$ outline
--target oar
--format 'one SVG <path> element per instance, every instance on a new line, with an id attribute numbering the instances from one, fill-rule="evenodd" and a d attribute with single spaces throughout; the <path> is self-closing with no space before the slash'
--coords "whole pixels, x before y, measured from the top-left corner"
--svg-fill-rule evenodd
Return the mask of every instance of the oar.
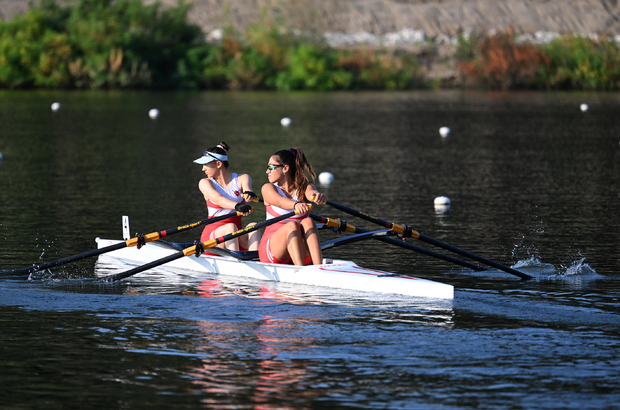
<path id="1" fill-rule="evenodd" d="M 187 256 L 196 254 L 200 255 L 205 250 L 227 241 L 281 221 L 300 213 L 296 210 L 274 218 L 266 220 L 232 233 L 227 234 L 221 237 L 217 238 L 188 247 L 181 251 L 160 259 L 121 273 L 102 278 L 101 281 L 111 282 L 121 280 L 128 277 L 175 260 Z"/>
<path id="2" fill-rule="evenodd" d="M 360 233 L 352 235 L 348 235 L 327 241 L 321 242 L 321 249 L 324 250 L 353 243 L 372 238 L 383 237 L 387 235 L 395 235 L 394 231 L 388 230 L 380 230 L 378 231 L 369 231 L 364 233 Z"/>
<path id="3" fill-rule="evenodd" d="M 523 279 L 532 279 L 533 277 L 524 273 L 472 253 L 453 246 L 419 233 L 408 226 L 399 225 L 391 222 L 385 221 L 375 217 L 351 208 L 329 201 L 325 202 L 334 208 L 344 212 L 361 218 L 394 231 L 406 237 L 411 237 L 437 246 L 493 267 L 506 272 L 517 276 Z"/>
<path id="4" fill-rule="evenodd" d="M 474 270 L 479 271 L 483 271 L 487 269 L 474 264 L 454 258 L 450 256 L 428 250 L 408 243 L 400 240 L 383 236 L 375 236 L 372 238 L 387 243 L 424 254 Z M 368 231 L 354 226 L 348 223 L 343 223 L 342 221 L 312 214 L 311 217 L 316 221 L 341 230 L 354 233 L 367 233 Z"/>
<path id="5" fill-rule="evenodd" d="M 161 238 L 180 232 L 186 231 L 201 226 L 211 224 L 231 217 L 232 213 L 218 217 L 205 219 L 200 221 L 158 232 L 155 232 L 141 236 L 135 237 L 123 242 L 98 249 L 96 249 L 50 262 L 14 270 L 0 272 L 3 275 L 25 275 L 65 264 L 83 259 L 88 257 L 97 256 L 108 252 L 133 246 L 142 245 L 148 242 L 155 241 Z M 240 211 L 235 214 L 241 216 Z M 144 240 L 142 243 L 142 237 Z"/>

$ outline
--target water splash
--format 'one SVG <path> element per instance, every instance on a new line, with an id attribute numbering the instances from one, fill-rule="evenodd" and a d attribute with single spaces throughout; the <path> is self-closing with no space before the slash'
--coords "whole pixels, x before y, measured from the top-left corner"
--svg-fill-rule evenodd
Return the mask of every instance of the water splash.
<path id="1" fill-rule="evenodd" d="M 577 275 L 593 275 L 600 276 L 596 271 L 585 262 L 586 257 L 584 257 L 574 263 L 566 268 L 564 273 L 566 276 Z"/>
<path id="2" fill-rule="evenodd" d="M 525 273 L 533 274 L 535 276 L 550 275 L 557 274 L 558 271 L 553 264 L 547 263 L 543 263 L 539 258 L 535 256 L 531 256 L 530 258 L 523 260 L 518 261 L 512 268 L 521 271 Z"/>
<path id="3" fill-rule="evenodd" d="M 45 238 L 39 238 L 38 235 L 35 239 L 35 248 L 41 248 L 41 252 L 39 256 L 39 260 L 42 261 L 44 260 L 44 255 L 51 249 L 54 244 L 54 240 L 49 240 Z"/>
<path id="4" fill-rule="evenodd" d="M 538 214 L 538 206 L 527 204 L 524 214 L 524 219 L 520 224 L 528 231 L 524 233 L 519 231 L 517 239 L 513 246 L 511 253 L 512 257 L 516 259 L 534 257 L 540 253 L 537 244 L 544 235 L 546 227 L 546 225 L 542 218 Z"/>
<path id="5" fill-rule="evenodd" d="M 527 259 L 519 261 L 511 267 L 523 272 L 531 274 L 539 278 L 545 277 L 549 279 L 557 278 L 582 277 L 594 278 L 601 277 L 592 267 L 585 262 L 586 258 L 584 257 L 571 263 L 567 267 L 563 264 L 556 268 L 553 264 L 542 262 L 538 257 L 534 256 Z"/>

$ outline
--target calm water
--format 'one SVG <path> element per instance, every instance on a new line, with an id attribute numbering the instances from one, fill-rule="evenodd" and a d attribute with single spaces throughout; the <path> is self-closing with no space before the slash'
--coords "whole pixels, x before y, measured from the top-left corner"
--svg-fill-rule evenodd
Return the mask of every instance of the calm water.
<path id="1" fill-rule="evenodd" d="M 293 94 L 257 93 L 86 93 L 1 91 L 0 100 L 0 271 L 45 262 L 93 249 L 95 237 L 121 238 L 121 215 L 129 215 L 133 232 L 147 233 L 204 219 L 205 206 L 197 187 L 201 169 L 191 161 L 223 139 L 231 145 L 232 171 L 251 173 L 257 193 L 266 181 L 265 166 L 272 151 L 296 145 L 303 147 L 316 170 L 333 172 L 335 183 L 323 188 L 329 199 L 388 220 L 412 225 L 419 232 L 537 276 L 525 282 L 498 271 L 473 272 L 377 241 L 327 251 L 326 256 L 350 259 L 364 266 L 432 279 L 455 285 L 455 300 L 443 301 L 343 292 L 326 289 L 193 275 L 162 268 L 118 285 L 99 284 L 94 277 L 128 269 L 103 258 L 80 261 L 29 279 L 0 277 L 0 408 L 252 408 L 256 409 L 351 408 L 455 408 L 620 409 L 620 152 L 620 94 L 567 94 L 452 92 Z M 314 212 L 331 217 L 344 217 L 357 226 L 372 230 L 373 226 L 323 205 Z M 453 202 L 447 214 L 435 211 L 432 200 L 437 196 L 448 196 Z M 198 232 L 188 232 L 170 239 L 181 241 L 196 239 Z M 259 205 L 249 220 L 261 220 L 265 209 Z M 283 128 L 278 121 L 285 116 L 293 119 L 292 127 Z M 157 121 L 147 118 L 151 107 L 162 112 Z M 453 129 L 448 138 L 438 136 L 441 125 Z M 49 110 L 54 100 L 63 103 L 59 112 Z M 588 112 L 578 110 L 581 103 L 589 103 Z"/>

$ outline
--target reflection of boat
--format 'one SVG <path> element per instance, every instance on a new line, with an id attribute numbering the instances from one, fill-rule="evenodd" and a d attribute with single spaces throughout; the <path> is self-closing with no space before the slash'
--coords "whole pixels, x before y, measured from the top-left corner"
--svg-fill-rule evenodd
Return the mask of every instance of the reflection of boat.
<path id="1" fill-rule="evenodd" d="M 350 261 L 325 259 L 322 265 L 299 266 L 263 263 L 254 260 L 255 255 L 251 252 L 224 252 L 223 256 L 200 255 L 200 257 L 188 256 L 172 261 L 165 265 L 167 267 L 205 273 L 211 273 L 303 285 L 311 285 L 360 291 L 434 298 L 453 299 L 453 286 L 428 280 L 390 273 L 361 267 Z M 100 258 L 113 258 L 135 264 L 145 264 L 179 252 L 179 245 L 161 241 L 148 243 L 140 248 L 130 247 L 119 249 L 100 256 Z M 98 247 L 103 248 L 123 241 L 97 238 Z M 217 251 L 221 248 L 212 248 L 209 252 Z"/>

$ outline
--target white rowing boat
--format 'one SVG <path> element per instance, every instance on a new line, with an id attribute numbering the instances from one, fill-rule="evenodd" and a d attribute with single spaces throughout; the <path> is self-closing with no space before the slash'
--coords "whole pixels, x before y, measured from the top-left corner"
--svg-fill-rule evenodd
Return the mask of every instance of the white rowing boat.
<path id="1" fill-rule="evenodd" d="M 445 299 L 453 299 L 453 286 L 428 280 L 376 270 L 361 267 L 350 261 L 329 259 L 325 259 L 321 265 L 300 266 L 264 263 L 253 260 L 241 259 L 231 256 L 212 256 L 203 254 L 199 257 L 188 256 L 169 262 L 166 266 L 190 271 L 241 277 L 295 284 L 322 286 L 361 291 Z M 170 243 L 158 241 L 148 243 L 140 248 L 128 247 L 106 253 L 106 258 L 111 257 L 134 264 L 146 264 L 179 252 L 179 248 L 173 247 Z M 98 248 L 105 248 L 125 241 L 96 238 Z"/>

